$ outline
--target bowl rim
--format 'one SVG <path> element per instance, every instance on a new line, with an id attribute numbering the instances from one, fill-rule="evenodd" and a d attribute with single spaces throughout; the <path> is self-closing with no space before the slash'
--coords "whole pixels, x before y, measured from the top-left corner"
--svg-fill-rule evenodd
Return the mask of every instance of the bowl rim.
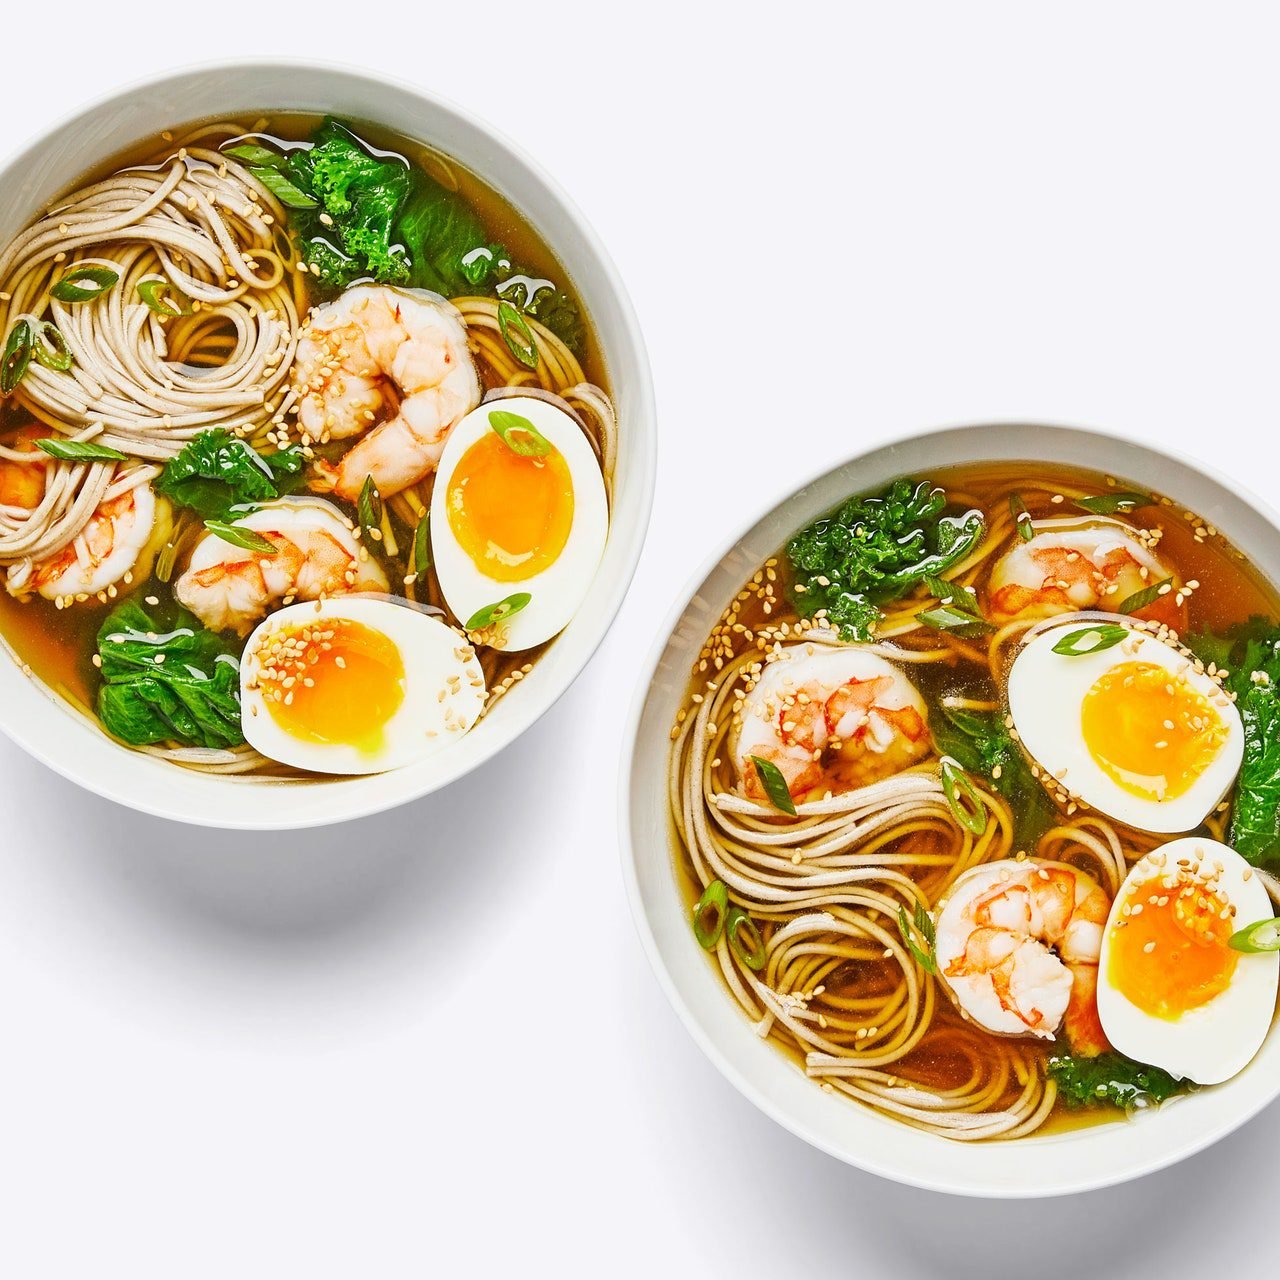
<path id="1" fill-rule="evenodd" d="M 1228 492 L 1263 519 L 1280 538 L 1280 512 L 1246 485 L 1206 461 L 1179 450 L 1132 439 L 1121 430 L 1012 416 L 935 426 L 895 428 L 847 456 L 827 461 L 790 486 L 785 496 L 756 508 L 734 525 L 677 591 L 643 664 L 625 721 L 617 784 L 618 836 L 623 879 L 632 922 L 652 972 L 683 1027 L 703 1053 L 738 1092 L 778 1125 L 822 1152 L 861 1171 L 920 1190 L 984 1199 L 1037 1199 L 1079 1194 L 1122 1184 L 1176 1164 L 1229 1135 L 1280 1097 L 1280 1077 L 1229 1117 L 1189 1142 L 1174 1146 L 1142 1162 L 1088 1178 L 1050 1186 L 974 1186 L 881 1159 L 875 1149 L 853 1151 L 795 1115 L 747 1077 L 695 1013 L 665 959 L 646 906 L 639 876 L 639 853 L 634 839 L 632 782 L 640 751 L 640 730 L 663 657 L 700 587 L 759 523 L 793 502 L 809 487 L 873 454 L 919 440 L 1021 427 L 1088 437 L 1145 451 L 1196 472 Z M 879 1115 L 856 1101 L 840 1099 L 845 1104 Z"/>
<path id="2" fill-rule="evenodd" d="M 637 456 L 629 460 L 627 476 L 629 518 L 619 564 L 607 581 L 597 572 L 593 585 L 601 593 L 593 625 L 555 684 L 546 685 L 536 702 L 528 699 L 508 731 L 496 736 L 463 768 L 438 778 L 430 776 L 391 795 L 360 793 L 360 798 L 318 816 L 290 810 L 279 818 L 238 816 L 233 805 L 193 815 L 169 798 L 167 788 L 138 786 L 128 797 L 87 769 L 78 769 L 72 752 L 65 757 L 36 743 L 16 719 L 0 713 L 0 733 L 32 757 L 85 790 L 138 812 L 194 825 L 247 830 L 296 830 L 356 820 L 422 799 L 487 764 L 535 725 L 576 682 L 612 628 L 640 562 L 651 521 L 656 482 L 658 439 L 656 396 L 647 345 L 631 298 L 614 261 L 594 227 L 556 178 L 509 135 L 469 108 L 413 81 L 333 59 L 268 55 L 249 55 L 212 58 L 174 65 L 125 81 L 71 108 L 0 155 L 0 176 L 23 172 L 41 148 L 85 119 L 145 93 L 178 84 L 188 77 L 246 72 L 303 72 L 358 83 L 375 91 L 382 88 L 421 101 L 428 110 L 482 136 L 517 162 L 555 207 L 555 214 L 573 228 L 590 256 L 589 270 L 616 308 L 620 335 L 632 373 L 628 427 L 637 440 Z M 60 707 L 61 699 L 37 677 L 31 677 L 39 691 Z M 1 661 L 19 661 L 6 640 Z M 497 184 L 502 176 L 476 172 L 488 182 Z M 619 513 L 610 511 L 610 538 Z M 458 156 L 460 163 L 471 166 L 469 157 Z M 610 363 L 608 350 L 601 350 L 607 367 Z M 155 763 L 141 755 L 138 762 Z"/>

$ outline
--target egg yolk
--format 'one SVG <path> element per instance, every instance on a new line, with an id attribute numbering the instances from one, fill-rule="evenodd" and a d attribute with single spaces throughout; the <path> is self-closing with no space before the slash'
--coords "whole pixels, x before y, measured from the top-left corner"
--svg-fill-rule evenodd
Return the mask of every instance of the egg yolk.
<path id="1" fill-rule="evenodd" d="M 513 582 L 529 579 L 556 561 L 568 539 L 574 515 L 574 490 L 569 469 L 562 454 L 554 447 L 544 456 L 527 457 L 515 452 L 495 433 L 486 434 L 465 450 L 450 479 L 445 508 L 454 537 L 481 573 L 492 581 Z"/>
<path id="2" fill-rule="evenodd" d="M 1123 789 L 1145 799 L 1164 800 L 1182 795 L 1193 785 L 1217 755 L 1227 737 L 1224 722 L 1209 700 L 1180 676 L 1154 663 L 1126 662 L 1109 669 L 1091 686 L 1082 703 L 1082 735 L 1090 754 L 1099 767 Z"/>
<path id="3" fill-rule="evenodd" d="M 385 726 L 404 701 L 405 669 L 399 648 L 384 633 L 349 619 L 318 619 L 314 624 L 277 629 L 265 637 L 255 655 L 259 664 L 258 683 L 265 705 L 274 721 L 292 737 L 317 743 L 350 745 L 366 751 L 378 748 Z"/>
<path id="4" fill-rule="evenodd" d="M 1233 930 L 1232 911 L 1224 898 L 1208 884 L 1190 877 L 1157 876 L 1134 887 L 1128 894 L 1120 919 L 1111 931 L 1108 976 L 1111 985 L 1145 1013 L 1173 1021 L 1189 1010 L 1204 1005 L 1228 987 L 1239 956 L 1226 943 Z"/>

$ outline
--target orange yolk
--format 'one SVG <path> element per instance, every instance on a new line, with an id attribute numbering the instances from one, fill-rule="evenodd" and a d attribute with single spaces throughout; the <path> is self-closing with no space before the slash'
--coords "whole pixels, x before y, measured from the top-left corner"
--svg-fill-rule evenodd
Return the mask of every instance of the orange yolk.
<path id="1" fill-rule="evenodd" d="M 1239 955 L 1226 944 L 1233 930 L 1232 914 L 1224 898 L 1202 882 L 1184 876 L 1171 888 L 1167 877 L 1157 876 L 1131 890 L 1125 902 L 1129 910 L 1111 931 L 1108 976 L 1111 985 L 1147 1014 L 1170 1020 L 1213 999 L 1229 985 Z"/>
<path id="2" fill-rule="evenodd" d="M 1145 799 L 1166 799 L 1183 795 L 1216 757 L 1226 737 L 1225 723 L 1207 698 L 1183 678 L 1153 663 L 1129 662 L 1112 667 L 1096 681 L 1085 696 L 1082 707 L 1082 735 L 1095 762 L 1123 789 Z"/>
<path id="3" fill-rule="evenodd" d="M 516 453 L 494 432 L 477 439 L 461 456 L 449 482 L 446 505 L 450 528 L 462 548 L 485 577 L 505 583 L 528 579 L 554 563 L 567 542 L 574 515 L 574 494 L 571 474 L 562 454 L 554 448 L 542 457 L 526 457 Z"/>
<path id="4" fill-rule="evenodd" d="M 370 751 L 379 745 L 384 727 L 403 703 L 405 671 L 399 648 L 384 634 L 352 620 L 324 619 L 309 625 L 285 628 L 272 632 L 256 652 L 260 665 L 258 681 L 266 707 L 277 724 L 294 738 L 320 743 L 349 745 Z"/>

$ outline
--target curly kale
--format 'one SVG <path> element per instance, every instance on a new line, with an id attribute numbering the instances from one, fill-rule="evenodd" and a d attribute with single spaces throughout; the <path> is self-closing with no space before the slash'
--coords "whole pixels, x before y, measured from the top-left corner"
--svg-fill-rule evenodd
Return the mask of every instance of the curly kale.
<path id="1" fill-rule="evenodd" d="M 376 152 L 345 124 L 329 117 L 318 129 L 308 146 L 292 150 L 275 162 L 299 197 L 288 204 L 314 279 L 327 291 L 336 293 L 361 280 L 432 290 L 449 297 L 478 292 L 502 297 L 538 320 L 580 354 L 584 331 L 577 303 L 551 281 L 532 280 L 500 243 L 491 242 L 484 224 L 463 196 L 446 188 L 400 156 Z M 271 154 L 255 146 L 255 158 Z"/>
<path id="2" fill-rule="evenodd" d="M 833 513 L 818 520 L 794 536 L 786 548 L 793 572 L 794 603 L 803 616 L 811 617 L 821 608 L 845 640 L 869 640 L 881 615 L 880 605 L 902 597 L 928 576 L 941 574 L 976 547 L 986 530 L 982 514 L 974 509 L 958 515 L 944 514 L 947 504 L 946 492 L 927 481 L 899 480 L 878 496 L 851 499 Z"/>
<path id="3" fill-rule="evenodd" d="M 1187 636 L 1187 644 L 1206 664 L 1213 663 L 1229 672 L 1223 686 L 1234 696 L 1244 729 L 1244 753 L 1234 798 L 1230 834 L 1231 847 L 1256 866 L 1280 862 L 1280 626 L 1256 616 L 1222 634 L 1202 633 Z"/>
<path id="4" fill-rule="evenodd" d="M 1177 1079 L 1161 1068 L 1142 1064 L 1116 1052 L 1109 1052 L 1092 1057 L 1059 1054 L 1051 1057 L 1047 1064 L 1048 1074 L 1057 1084 L 1060 1097 L 1073 1107 L 1102 1104 L 1128 1110 L 1157 1104 L 1192 1087 L 1185 1081 Z"/>

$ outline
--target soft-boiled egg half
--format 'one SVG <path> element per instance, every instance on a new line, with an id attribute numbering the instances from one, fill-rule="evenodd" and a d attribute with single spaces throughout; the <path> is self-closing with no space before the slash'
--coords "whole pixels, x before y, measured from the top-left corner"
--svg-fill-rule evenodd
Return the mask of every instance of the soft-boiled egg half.
<path id="1" fill-rule="evenodd" d="M 1197 827 L 1230 789 L 1243 758 L 1243 728 L 1235 704 L 1212 677 L 1176 648 L 1119 617 L 1067 622 L 1036 634 L 1015 657 L 1008 679 L 1008 703 L 1014 726 L 1026 750 L 1068 795 L 1134 828 L 1157 833 L 1185 832 Z M 1115 628 L 1126 632 L 1116 643 Z"/>
<path id="2" fill-rule="evenodd" d="M 350 596 L 293 605 L 273 613 L 252 632 L 240 663 L 242 726 L 248 743 L 265 756 L 286 765 L 322 773 L 353 774 L 379 772 L 407 765 L 438 751 L 468 731 L 481 714 L 486 694 L 484 675 L 470 642 L 442 621 L 414 606 L 394 603 L 388 598 Z"/>
<path id="3" fill-rule="evenodd" d="M 438 466 L 431 507 L 432 552 L 441 592 L 457 619 L 490 647 L 514 652 L 541 644 L 563 630 L 585 597 L 603 553 L 608 527 L 608 506 L 600 466 L 581 427 L 571 415 L 549 402 L 528 395 L 490 400 L 463 418 L 451 431 Z"/>
<path id="4" fill-rule="evenodd" d="M 1247 954 L 1230 948 L 1228 940 L 1239 928 L 1274 915 L 1269 898 L 1260 878 L 1234 850 L 1209 838 L 1187 837 L 1167 843 L 1145 856 L 1130 869 L 1114 902 L 1103 937 L 1097 992 L 1098 1013 L 1106 1036 L 1116 1049 L 1136 1060 L 1203 1084 L 1216 1084 L 1236 1074 L 1253 1058 L 1270 1028 L 1275 1009 L 1280 952 Z"/>

